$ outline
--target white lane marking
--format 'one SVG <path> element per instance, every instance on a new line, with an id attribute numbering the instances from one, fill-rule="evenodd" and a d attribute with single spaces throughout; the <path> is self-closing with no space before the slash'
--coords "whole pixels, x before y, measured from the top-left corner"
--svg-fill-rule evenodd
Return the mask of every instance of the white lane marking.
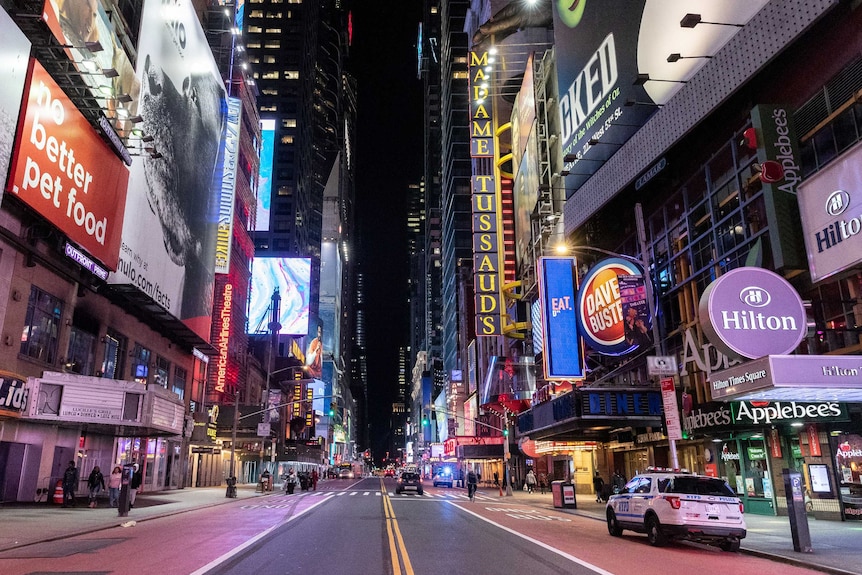
<path id="1" fill-rule="evenodd" d="M 455 502 L 448 501 L 446 502 L 470 514 L 479 519 L 543 548 L 601 575 L 615 575 L 613 572 L 607 571 L 599 567 L 567 553 L 557 549 L 549 545 L 512 529 L 499 524 L 472 511 L 460 505 L 456 505 Z"/>
<path id="2" fill-rule="evenodd" d="M 300 517 L 320 505 L 326 502 L 330 498 L 324 498 L 296 514 L 289 517 L 284 521 L 268 528 L 244 543 L 238 546 L 190 574 L 191 575 L 204 575 L 221 564 L 250 547 L 276 529 Z"/>

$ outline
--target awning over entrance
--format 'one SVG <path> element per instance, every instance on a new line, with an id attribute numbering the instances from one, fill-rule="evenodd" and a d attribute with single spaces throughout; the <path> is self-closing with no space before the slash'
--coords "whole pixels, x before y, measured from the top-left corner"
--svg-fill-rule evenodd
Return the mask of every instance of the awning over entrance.
<path id="1" fill-rule="evenodd" d="M 862 401 L 862 356 L 816 355 L 770 355 L 713 373 L 709 377 L 712 398 L 716 400 L 754 400 L 833 401 L 856 402 Z"/>

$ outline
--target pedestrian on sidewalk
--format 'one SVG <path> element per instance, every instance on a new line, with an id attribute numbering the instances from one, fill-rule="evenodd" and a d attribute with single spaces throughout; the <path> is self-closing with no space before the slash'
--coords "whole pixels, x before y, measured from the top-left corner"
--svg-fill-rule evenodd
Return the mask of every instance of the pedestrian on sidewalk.
<path id="1" fill-rule="evenodd" d="M 137 463 L 133 465 L 133 474 L 129 486 L 130 487 L 129 498 L 130 508 L 133 508 L 136 500 L 136 496 L 139 489 L 142 483 L 142 471 Z"/>
<path id="2" fill-rule="evenodd" d="M 496 471 L 494 471 L 493 474 L 494 485 L 495 487 L 499 487 L 499 473 Z"/>
<path id="3" fill-rule="evenodd" d="M 539 484 L 540 492 L 541 494 L 545 494 L 547 486 L 547 477 L 546 473 L 543 472 L 539 474 Z"/>
<path id="4" fill-rule="evenodd" d="M 120 466 L 115 466 L 108 479 L 109 502 L 109 506 L 113 508 L 118 507 L 120 487 L 121 487 L 122 474 L 122 470 Z"/>
<path id="5" fill-rule="evenodd" d="M 89 507 L 94 509 L 97 505 L 97 499 L 99 494 L 105 487 L 104 477 L 100 470 L 100 466 L 95 466 L 89 476 L 87 481 L 89 492 Z"/>
<path id="6" fill-rule="evenodd" d="M 612 478 L 612 485 L 614 493 L 621 493 L 626 483 L 626 478 L 618 468 L 614 474 Z"/>
<path id="7" fill-rule="evenodd" d="M 602 503 L 603 499 L 604 481 L 600 474 L 601 473 L 596 469 L 595 475 L 593 479 L 593 484 L 596 495 L 596 502 Z"/>
<path id="8" fill-rule="evenodd" d="M 535 487 L 537 483 L 537 480 L 534 471 L 531 469 L 527 472 L 525 481 L 528 493 L 533 493 Z"/>
<path id="9" fill-rule="evenodd" d="M 79 472 L 75 465 L 75 461 L 70 461 L 64 473 L 62 481 L 63 493 L 63 507 L 75 506 L 75 491 L 79 482 Z"/>
<path id="10" fill-rule="evenodd" d="M 311 474 L 312 490 L 316 491 L 317 484 L 319 479 L 319 475 L 318 474 L 317 469 L 314 469 Z"/>

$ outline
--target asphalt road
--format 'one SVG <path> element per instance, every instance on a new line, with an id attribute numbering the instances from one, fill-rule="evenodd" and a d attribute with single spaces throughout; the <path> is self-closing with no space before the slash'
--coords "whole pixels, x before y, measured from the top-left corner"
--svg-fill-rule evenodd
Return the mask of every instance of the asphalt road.
<path id="1" fill-rule="evenodd" d="M 814 571 L 744 554 L 725 553 L 711 547 L 679 543 L 663 548 L 651 547 L 643 535 L 627 532 L 620 538 L 609 537 L 604 521 L 516 502 L 491 491 L 480 492 L 474 502 L 467 500 L 465 490 L 426 486 L 424 495 L 394 493 L 395 480 L 373 478 L 322 482 L 317 492 L 276 493 L 143 521 L 0 552 L 0 572 L 4 575 L 69 574 L 139 575 L 144 572 L 165 575 L 285 575 L 435 575 L 466 572 L 471 575 L 530 574 L 664 575 L 668 574 L 733 575 L 800 575 Z"/>

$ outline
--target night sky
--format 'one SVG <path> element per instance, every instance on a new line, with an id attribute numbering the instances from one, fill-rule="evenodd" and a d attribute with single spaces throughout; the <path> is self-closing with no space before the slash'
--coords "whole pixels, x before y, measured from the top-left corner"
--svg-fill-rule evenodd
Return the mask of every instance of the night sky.
<path id="1" fill-rule="evenodd" d="M 407 344 L 409 312 L 407 303 L 408 259 L 406 244 L 406 201 L 408 185 L 420 182 L 423 166 L 423 115 L 422 82 L 417 76 L 416 46 L 422 3 L 417 0 L 360 0 L 353 3 L 353 42 L 350 54 L 351 68 L 358 82 L 358 110 L 356 176 L 357 224 L 360 236 L 359 261 L 365 280 L 367 330 L 369 411 L 371 447 L 376 461 L 383 457 L 389 437 L 390 414 L 398 376 L 398 348 Z"/>

